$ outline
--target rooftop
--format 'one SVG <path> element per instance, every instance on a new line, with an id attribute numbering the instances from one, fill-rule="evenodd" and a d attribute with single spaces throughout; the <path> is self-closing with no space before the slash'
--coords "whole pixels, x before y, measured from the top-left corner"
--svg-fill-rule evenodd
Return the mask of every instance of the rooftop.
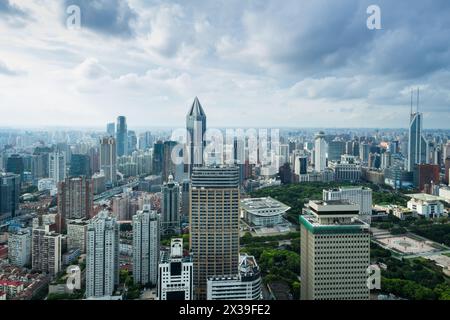
<path id="1" fill-rule="evenodd" d="M 241 205 L 243 209 L 248 211 L 255 212 L 263 210 L 267 210 L 270 209 L 278 211 L 279 213 L 283 213 L 290 209 L 290 207 L 286 205 L 281 202 L 270 197 L 265 197 L 261 198 L 250 198 L 241 200 Z"/>

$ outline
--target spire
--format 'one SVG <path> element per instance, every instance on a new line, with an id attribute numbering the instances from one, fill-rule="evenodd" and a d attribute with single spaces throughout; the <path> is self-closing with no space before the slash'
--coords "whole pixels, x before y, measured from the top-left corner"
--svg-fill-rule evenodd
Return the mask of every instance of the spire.
<path id="1" fill-rule="evenodd" d="M 417 88 L 417 114 L 419 111 L 419 103 L 420 93 L 419 95 L 420 90 L 421 89 Z"/>
<path id="2" fill-rule="evenodd" d="M 411 99 L 410 112 L 411 117 L 413 113 L 413 90 L 411 87 Z"/>
<path id="3" fill-rule="evenodd" d="M 188 114 L 188 116 L 199 116 L 204 117 L 205 115 L 205 113 L 199 101 L 198 97 L 195 97 L 194 101 L 190 110 Z"/>

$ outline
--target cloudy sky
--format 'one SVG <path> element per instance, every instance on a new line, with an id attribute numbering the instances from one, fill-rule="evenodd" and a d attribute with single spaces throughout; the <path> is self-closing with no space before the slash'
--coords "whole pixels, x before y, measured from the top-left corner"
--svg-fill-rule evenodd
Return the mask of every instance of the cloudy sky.
<path id="1" fill-rule="evenodd" d="M 421 110 L 425 113 L 424 128 L 450 128 L 450 0 L 411 1 L 371 0 L 275 0 L 269 1 L 243 0 L 178 0 L 174 1 L 132 0 L 0 0 L 0 127 L 53 126 L 101 126 L 121 115 L 127 116 L 129 127 L 183 126 L 186 113 L 195 96 L 199 98 L 207 114 L 209 126 L 330 127 L 363 127 L 382 128 L 407 126 L 411 88 L 421 87 Z M 377 4 L 381 10 L 381 30 L 369 30 L 366 25 L 367 6 Z M 67 8 L 70 4 L 81 7 L 81 30 L 67 28 Z"/>

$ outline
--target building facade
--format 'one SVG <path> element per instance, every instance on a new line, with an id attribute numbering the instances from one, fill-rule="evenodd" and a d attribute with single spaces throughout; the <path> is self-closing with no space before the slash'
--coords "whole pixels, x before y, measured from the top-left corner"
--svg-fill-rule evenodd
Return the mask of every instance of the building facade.
<path id="1" fill-rule="evenodd" d="M 368 300 L 370 293 L 367 283 L 367 269 L 370 264 L 370 226 L 358 219 L 359 213 L 359 206 L 343 200 L 336 200 L 332 201 L 310 201 L 308 206 L 300 217 L 301 233 L 301 277 L 302 281 L 301 290 L 301 300 Z"/>
<path id="2" fill-rule="evenodd" d="M 238 269 L 239 259 L 239 224 L 240 204 L 239 169 L 234 166 L 213 166 L 209 167 L 193 167 L 190 195 L 190 248 L 194 264 L 194 290 L 196 299 L 206 299 L 207 293 L 207 277 L 219 275 L 234 275 Z"/>
<path id="3" fill-rule="evenodd" d="M 160 215 L 155 211 L 150 209 L 150 205 L 145 204 L 142 211 L 138 211 L 133 217 L 133 274 L 135 283 L 139 283 L 143 285 L 147 285 L 156 286 L 158 279 L 158 267 L 160 259 Z"/>
<path id="4" fill-rule="evenodd" d="M 171 242 L 170 252 L 165 252 L 161 257 L 161 262 L 159 263 L 158 286 L 158 300 L 193 300 L 193 265 L 190 256 L 184 257 L 183 254 L 183 239 L 172 239 Z"/>
<path id="5" fill-rule="evenodd" d="M 171 174 L 168 180 L 162 187 L 161 212 L 161 218 L 162 234 L 169 234 L 180 233 L 181 222 L 180 211 L 180 187 L 178 183 L 173 180 L 173 176 Z"/>
<path id="6" fill-rule="evenodd" d="M 119 283 L 119 227 L 115 219 L 109 215 L 108 211 L 101 211 L 98 215 L 91 220 L 88 226 L 87 232 L 86 257 L 86 297 L 104 297 L 113 295 L 115 288 Z"/>
<path id="7" fill-rule="evenodd" d="M 252 256 L 242 255 L 240 259 L 239 271 L 238 275 L 232 276 L 216 276 L 208 278 L 207 287 L 207 300 L 260 300 L 262 297 L 261 289 L 262 281 L 259 267 L 256 262 L 255 258 Z"/>

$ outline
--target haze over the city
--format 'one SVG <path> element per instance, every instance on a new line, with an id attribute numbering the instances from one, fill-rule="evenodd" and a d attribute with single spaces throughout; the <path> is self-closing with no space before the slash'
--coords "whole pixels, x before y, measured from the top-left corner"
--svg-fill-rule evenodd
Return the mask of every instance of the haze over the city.
<path id="1" fill-rule="evenodd" d="M 175 1 L 169 2 L 134 0 L 90 1 L 86 0 L 44 1 L 5 0 L 0 3 L 0 127 L 35 127 L 40 126 L 99 127 L 121 115 L 126 115 L 130 127 L 183 127 L 188 108 L 197 95 L 208 114 L 209 126 L 302 127 L 408 127 L 411 88 L 421 88 L 420 111 L 424 113 L 424 128 L 447 128 L 450 118 L 450 69 L 450 44 L 449 40 L 450 2 L 445 0 L 396 2 L 384 0 L 375 1 L 381 9 L 382 30 L 369 30 L 366 25 L 368 7 L 373 1 L 237 1 Z M 73 30 L 66 27 L 67 7 L 73 3 L 81 8 L 81 30 Z"/>

